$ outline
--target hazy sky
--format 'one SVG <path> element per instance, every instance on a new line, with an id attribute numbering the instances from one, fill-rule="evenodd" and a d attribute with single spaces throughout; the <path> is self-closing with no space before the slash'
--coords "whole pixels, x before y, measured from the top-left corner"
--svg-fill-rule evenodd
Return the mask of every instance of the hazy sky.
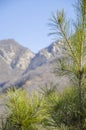
<path id="1" fill-rule="evenodd" d="M 52 12 L 55 12 L 58 8 L 60 11 L 63 7 L 64 8 L 66 13 L 69 18 L 72 17 L 73 19 L 74 15 L 74 10 L 72 4 L 75 3 L 75 0 L 0 0 L 0 40 L 5 39 L 14 39 L 20 43 L 22 45 L 29 48 L 30 49 L 34 52 L 36 52 L 41 49 L 47 46 L 53 42 L 52 37 L 49 37 L 48 34 L 50 32 L 49 28 L 47 24 L 49 23 L 49 19 L 51 16 Z"/>

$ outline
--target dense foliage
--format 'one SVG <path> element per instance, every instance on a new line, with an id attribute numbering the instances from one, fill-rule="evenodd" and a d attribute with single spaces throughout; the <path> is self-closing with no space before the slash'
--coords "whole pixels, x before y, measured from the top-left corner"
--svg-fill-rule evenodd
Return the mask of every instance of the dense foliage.
<path id="1" fill-rule="evenodd" d="M 7 108 L 8 113 L 9 111 L 9 116 L 7 118 L 5 122 L 2 126 L 2 130 L 38 130 L 39 127 L 39 130 L 41 126 L 40 125 L 42 121 L 43 121 L 45 117 L 47 117 L 46 111 L 43 105 L 44 100 L 42 99 L 44 98 L 39 97 L 38 93 L 35 93 L 31 95 L 28 95 L 25 90 L 15 90 L 17 89 L 8 91 L 8 103 L 6 104 Z"/>

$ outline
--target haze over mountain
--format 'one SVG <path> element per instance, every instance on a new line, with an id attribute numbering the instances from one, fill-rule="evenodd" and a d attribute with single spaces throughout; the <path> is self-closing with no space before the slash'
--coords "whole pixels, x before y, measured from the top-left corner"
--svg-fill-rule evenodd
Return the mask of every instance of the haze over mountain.
<path id="1" fill-rule="evenodd" d="M 57 58 L 57 62 L 58 60 L 62 55 L 62 51 L 64 51 L 59 48 L 59 41 L 56 43 L 54 43 L 47 47 L 41 50 L 36 54 L 35 54 L 30 50 L 29 49 L 22 46 L 14 40 L 12 39 L 9 39 L 5 40 L 1 40 L 0 43 L 0 91 L 4 91 L 7 88 L 16 86 L 20 87 L 24 87 L 30 91 L 36 89 L 37 89 L 41 86 L 43 86 L 52 82 L 56 83 L 60 83 L 59 87 L 62 86 L 62 83 L 59 81 L 61 80 L 58 76 L 57 78 L 53 72 L 55 65 L 55 61 Z M 64 80 L 64 84 L 65 84 L 65 80 L 63 79 Z M 59 88 L 62 89 L 62 88 L 63 87 Z"/>

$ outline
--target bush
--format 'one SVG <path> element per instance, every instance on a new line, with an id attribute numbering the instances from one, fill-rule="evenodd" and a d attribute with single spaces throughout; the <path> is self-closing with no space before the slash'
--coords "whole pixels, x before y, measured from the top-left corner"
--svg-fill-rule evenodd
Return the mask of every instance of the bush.
<path id="1" fill-rule="evenodd" d="M 15 90 L 17 89 L 8 91 L 8 99 L 7 108 L 10 112 L 9 116 L 8 117 L 5 122 L 3 129 L 1 130 L 4 130 L 4 126 L 5 127 L 5 130 L 37 130 L 41 127 L 42 121 L 46 118 L 47 114 L 46 115 L 45 109 L 43 105 L 44 100 L 43 97 L 39 96 L 38 97 L 38 93 L 35 93 L 31 95 L 27 95 L 26 91 L 24 90 Z"/>
<path id="2" fill-rule="evenodd" d="M 78 119 L 82 116 L 83 125 L 82 123 L 83 130 L 85 130 L 86 128 L 86 87 L 82 88 L 83 92 L 83 101 L 82 99 L 83 108 L 82 113 L 79 109 L 79 98 L 78 91 L 77 87 L 71 87 L 67 89 L 62 93 L 58 93 L 58 91 L 55 91 L 51 93 L 51 94 L 44 98 L 46 98 L 46 106 L 47 112 L 49 115 L 49 116 L 45 121 L 44 125 L 47 127 L 49 127 L 53 129 L 58 129 L 58 130 L 62 129 L 62 130 L 66 129 L 71 130 L 78 130 L 76 129 L 80 130 L 80 119 Z"/>

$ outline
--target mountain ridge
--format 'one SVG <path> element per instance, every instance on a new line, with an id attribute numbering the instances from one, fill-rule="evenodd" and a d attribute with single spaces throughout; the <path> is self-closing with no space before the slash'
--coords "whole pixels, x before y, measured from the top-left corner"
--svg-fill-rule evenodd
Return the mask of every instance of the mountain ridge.
<path id="1" fill-rule="evenodd" d="M 57 79 L 53 73 L 51 73 L 51 70 L 53 70 L 55 61 L 56 59 L 58 60 L 62 55 L 62 51 L 59 46 L 60 45 L 60 41 L 51 44 L 47 47 L 43 49 L 41 49 L 38 53 L 34 54 L 31 50 L 20 45 L 19 43 L 12 39 L 7 39 L 9 40 L 1 40 L 0 43 L 0 60 L 1 58 L 0 69 L 1 67 L 0 72 L 1 76 L 0 81 L 0 90 L 2 91 L 6 89 L 7 88 L 16 86 L 20 87 L 27 86 L 27 88 L 31 89 L 35 89 L 39 87 L 41 85 L 48 84 L 51 82 L 59 83 L 57 81 Z"/>

